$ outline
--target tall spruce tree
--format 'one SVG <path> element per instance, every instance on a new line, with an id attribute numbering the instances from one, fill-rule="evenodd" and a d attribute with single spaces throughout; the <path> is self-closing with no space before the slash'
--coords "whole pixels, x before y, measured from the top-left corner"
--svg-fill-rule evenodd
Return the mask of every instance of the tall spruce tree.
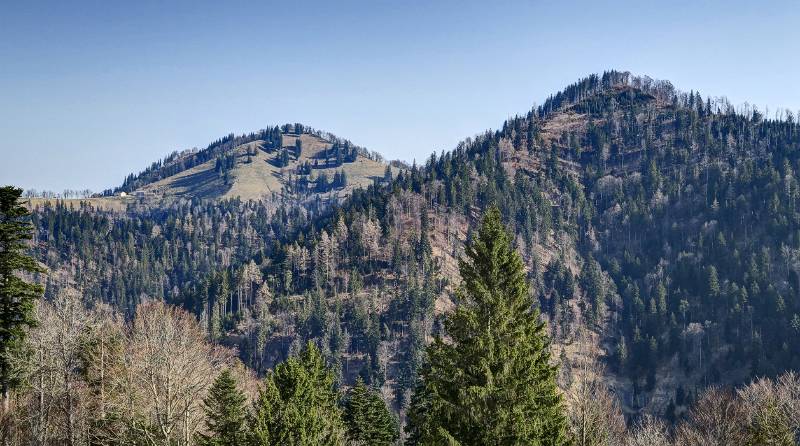
<path id="1" fill-rule="evenodd" d="M 466 249 L 466 256 L 459 264 L 463 283 L 457 296 L 458 307 L 445 321 L 447 340 L 437 336 L 427 350 L 429 364 L 421 371 L 422 388 L 418 389 L 410 411 L 409 433 L 416 444 L 503 445 L 561 445 L 567 443 L 566 422 L 562 400 L 556 384 L 556 368 L 551 363 L 549 341 L 544 323 L 539 320 L 539 312 L 533 308 L 533 303 L 520 256 L 513 249 L 510 237 L 502 223 L 499 211 L 492 206 L 487 213 L 475 237 Z"/>
<path id="2" fill-rule="evenodd" d="M 229 369 L 224 369 L 214 382 L 205 401 L 206 422 L 208 433 L 197 435 L 197 444 L 201 446 L 236 446 L 244 444 L 247 437 L 246 423 L 247 411 L 245 405 L 246 397 L 237 387 L 236 379 Z"/>
<path id="3" fill-rule="evenodd" d="M 347 428 L 347 435 L 351 442 L 358 445 L 385 446 L 393 444 L 399 437 L 398 425 L 397 421 L 390 411 L 381 397 L 376 392 L 371 390 L 365 385 L 360 377 L 346 399 L 344 413 L 344 418 Z"/>
<path id="4" fill-rule="evenodd" d="M 418 380 L 411 398 L 410 405 L 407 414 L 407 422 L 404 429 L 406 435 L 405 444 L 413 446 L 425 444 L 424 440 L 429 440 L 435 438 L 434 425 L 429 422 L 430 418 L 430 408 L 434 398 L 429 389 L 422 380 Z M 428 376 L 430 372 L 430 368 L 428 363 L 423 363 L 418 371 L 419 376 Z"/>
<path id="5" fill-rule="evenodd" d="M 25 253 L 27 246 L 26 242 L 31 239 L 32 226 L 29 220 L 30 213 L 19 201 L 23 189 L 10 186 L 0 187 L 0 391 L 2 391 L 3 409 L 8 410 L 10 391 L 20 383 L 21 377 L 14 360 L 22 351 L 28 328 L 35 326 L 34 309 L 35 302 L 43 293 L 43 287 L 25 280 L 19 273 L 36 273 L 44 271 L 34 259 Z"/>
<path id="6" fill-rule="evenodd" d="M 298 357 L 291 357 L 279 365 L 266 377 L 264 386 L 255 405 L 250 422 L 250 445 L 259 446 L 332 446 L 345 444 L 345 431 L 342 419 L 342 413 L 338 403 L 338 393 L 334 387 L 335 378 L 332 372 L 327 368 L 319 349 L 310 341 Z"/>

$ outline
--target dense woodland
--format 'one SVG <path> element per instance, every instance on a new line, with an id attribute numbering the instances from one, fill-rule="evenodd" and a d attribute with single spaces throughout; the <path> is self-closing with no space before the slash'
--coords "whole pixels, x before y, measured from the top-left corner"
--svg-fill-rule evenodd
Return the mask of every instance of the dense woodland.
<path id="1" fill-rule="evenodd" d="M 14 271 L 45 273 L 24 251 L 28 228 L 27 210 L 15 203 L 21 189 L 0 188 L 0 275 L 0 317 L 27 326 L 27 330 L 8 330 L 1 339 L 0 383 L 3 387 L 3 408 L 0 414 L 0 433 L 5 444 L 130 445 L 389 445 L 394 444 L 431 445 L 541 444 L 546 445 L 729 445 L 795 444 L 800 438 L 798 375 L 789 372 L 776 380 L 762 379 L 735 392 L 713 388 L 704 392 L 684 420 L 674 429 L 647 415 L 628 430 L 618 403 L 597 371 L 601 366 L 596 357 L 569 375 L 571 384 L 559 390 L 547 329 L 534 302 L 524 265 L 495 206 L 489 209 L 458 266 L 463 283 L 457 294 L 457 307 L 443 318 L 446 337 L 438 333 L 425 349 L 425 360 L 420 368 L 402 438 L 398 421 L 375 386 L 368 386 L 360 376 L 347 391 L 314 340 L 273 367 L 259 384 L 252 371 L 239 362 L 233 350 L 216 345 L 192 314 L 156 299 L 139 303 L 134 316 L 127 322 L 107 304 L 87 305 L 78 293 L 63 291 L 50 300 L 35 301 L 43 287 L 14 275 Z M 35 304 L 13 307 L 15 301 Z"/>
<path id="2" fill-rule="evenodd" d="M 379 396 L 405 425 L 427 356 L 424 349 L 439 335 L 451 335 L 444 320 L 458 305 L 462 279 L 457 265 L 485 210 L 496 204 L 523 262 L 530 296 L 546 323 L 572 423 L 581 389 L 600 385 L 640 434 L 655 436 L 636 444 L 657 444 L 697 434 L 694 426 L 715 424 L 708 414 L 727 404 L 741 408 L 743 417 L 753 417 L 765 397 L 772 408 L 797 403 L 796 376 L 785 372 L 800 369 L 800 184 L 794 174 L 800 167 L 800 122 L 788 111 L 771 118 L 753 107 L 736 110 L 725 101 L 677 91 L 669 83 L 612 71 L 581 80 L 496 131 L 485 132 L 427 160 L 357 191 L 339 205 L 278 199 L 256 202 L 178 199 L 164 206 L 131 205 L 124 214 L 61 202 L 34 209 L 33 254 L 50 272 L 40 277 L 48 306 L 76 294 L 85 311 L 114 313 L 122 326 L 158 301 L 178 306 L 198 321 L 198 340 L 226 347 L 225 361 L 239 360 L 257 376 L 277 374 L 276 365 L 308 360 L 310 340 L 337 390 L 362 382 Z M 129 177 L 119 190 L 126 192 L 216 157 L 224 175 L 226 152 L 249 140 L 271 141 L 288 129 L 274 128 L 254 135 L 224 138 L 203 151 L 172 155 L 139 175 Z M 340 140 L 335 161 L 347 163 L 353 149 Z M 242 372 L 236 380 L 244 387 L 254 378 Z M 625 422 L 603 422 L 620 433 Z M 742 428 L 767 421 L 740 422 Z M 740 391 L 720 390 L 739 385 Z"/>

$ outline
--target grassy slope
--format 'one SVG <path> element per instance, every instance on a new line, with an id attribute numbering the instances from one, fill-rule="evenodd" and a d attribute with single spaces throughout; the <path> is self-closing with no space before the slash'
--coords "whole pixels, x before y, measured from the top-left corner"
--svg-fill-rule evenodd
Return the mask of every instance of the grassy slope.
<path id="1" fill-rule="evenodd" d="M 244 200 L 255 200 L 270 196 L 273 192 L 278 193 L 285 192 L 285 186 L 289 184 L 290 177 L 294 175 L 297 167 L 307 161 L 311 162 L 319 156 L 320 152 L 331 146 L 329 142 L 313 135 L 305 134 L 299 136 L 304 146 L 300 158 L 291 160 L 289 166 L 281 168 L 276 166 L 275 160 L 279 155 L 278 150 L 268 153 L 260 149 L 261 140 L 235 147 L 236 165 L 232 171 L 231 184 L 225 185 L 222 179 L 215 173 L 215 159 L 174 175 L 141 188 L 148 194 L 158 198 L 166 198 L 182 196 L 195 196 L 203 198 L 231 198 L 238 197 Z M 382 178 L 386 164 L 360 156 L 355 162 L 336 167 L 315 169 L 310 177 L 315 178 L 324 171 L 330 180 L 336 171 L 344 170 L 348 178 L 348 186 L 343 190 L 333 191 L 322 195 L 326 196 L 335 195 L 342 196 L 347 195 L 355 188 L 370 185 L 374 178 Z M 298 135 L 283 135 L 283 147 L 293 147 Z M 246 162 L 248 149 L 255 152 L 250 163 Z"/>

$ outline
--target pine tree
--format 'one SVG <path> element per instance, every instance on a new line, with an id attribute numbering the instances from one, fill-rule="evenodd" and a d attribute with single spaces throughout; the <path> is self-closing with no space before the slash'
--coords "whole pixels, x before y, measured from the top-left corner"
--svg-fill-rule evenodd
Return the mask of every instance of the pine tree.
<path id="1" fill-rule="evenodd" d="M 351 391 L 345 404 L 344 417 L 348 432 L 348 437 L 353 443 L 374 446 L 391 445 L 399 436 L 397 420 L 393 416 L 380 396 L 366 386 L 360 377 Z"/>
<path id="2" fill-rule="evenodd" d="M 338 394 L 334 388 L 335 376 L 326 366 L 319 349 L 310 341 L 299 356 L 291 357 L 277 366 L 265 379 L 265 384 L 255 404 L 254 411 L 249 424 L 251 429 L 250 444 L 261 446 L 284 445 L 291 446 L 342 445 L 346 442 L 341 410 L 338 404 Z"/>
<path id="3" fill-rule="evenodd" d="M 199 446 L 237 446 L 243 444 L 246 438 L 246 429 L 245 424 L 247 412 L 245 406 L 246 397 L 237 387 L 236 380 L 230 370 L 224 369 L 213 383 L 208 396 L 204 401 L 207 419 L 206 423 L 209 434 L 199 434 L 197 440 Z"/>
<path id="4" fill-rule="evenodd" d="M 2 393 L 3 407 L 7 412 L 10 391 L 20 384 L 20 372 L 17 368 L 14 360 L 22 351 L 28 328 L 35 327 L 34 308 L 35 302 L 44 292 L 42 285 L 30 283 L 17 274 L 22 273 L 36 273 L 44 271 L 31 256 L 26 255 L 26 241 L 31 239 L 32 226 L 29 220 L 29 211 L 18 202 L 23 190 L 12 186 L 0 187 L 0 389 Z"/>
<path id="5" fill-rule="evenodd" d="M 544 323 L 539 321 L 539 312 L 533 309 L 533 303 L 520 256 L 512 248 L 510 236 L 502 225 L 499 211 L 492 207 L 487 213 L 474 239 L 466 249 L 466 258 L 459 263 L 463 283 L 457 296 L 459 305 L 446 319 L 445 328 L 449 337 L 447 341 L 437 336 L 427 350 L 429 365 L 421 373 L 424 389 L 417 391 L 427 396 L 413 404 L 409 418 L 415 425 L 408 430 L 418 436 L 417 444 L 504 445 L 560 445 L 566 443 L 566 420 L 561 396 L 556 386 L 556 367 L 550 364 L 549 341 Z"/>

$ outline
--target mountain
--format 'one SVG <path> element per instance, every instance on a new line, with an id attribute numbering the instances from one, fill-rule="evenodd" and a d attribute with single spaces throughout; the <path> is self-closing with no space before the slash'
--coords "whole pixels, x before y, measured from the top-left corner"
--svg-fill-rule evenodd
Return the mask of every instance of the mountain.
<path id="1" fill-rule="evenodd" d="M 367 186 L 376 180 L 382 179 L 387 165 L 378 158 L 346 143 L 341 145 L 310 133 L 281 133 L 279 142 L 273 148 L 260 139 L 249 142 L 237 141 L 220 156 L 153 182 L 143 184 L 134 191 L 159 199 L 179 197 L 186 197 L 254 200 L 276 196 L 297 196 L 304 197 L 312 193 L 327 197 L 338 195 L 345 196 L 354 188 Z M 182 163 L 184 157 L 178 157 L 173 163 Z M 339 175 L 344 175 L 344 180 L 339 179 Z"/>
<path id="2" fill-rule="evenodd" d="M 189 199 L 294 200 L 305 203 L 316 201 L 333 202 L 340 201 L 354 190 L 384 179 L 388 169 L 395 173 L 404 166 L 399 162 L 388 163 L 378 154 L 331 134 L 298 123 L 272 127 L 257 132 L 236 136 L 231 134 L 214 142 L 203 150 L 193 149 L 172 153 L 139 173 L 128 175 L 121 186 L 106 190 L 98 196 L 66 200 L 75 204 L 83 202 L 102 209 L 121 210 L 128 204 L 163 205 L 182 199 Z M 52 199 L 33 198 L 33 204 L 42 204 Z"/>
<path id="3" fill-rule="evenodd" d="M 344 143 L 295 128 L 271 129 L 246 137 L 223 139 L 203 151 L 176 154 L 126 182 L 116 191 L 158 197 L 189 197 L 119 215 L 89 207 L 39 206 L 35 215 L 37 256 L 54 272 L 46 280 L 48 297 L 74 287 L 88 300 L 108 302 L 130 316 L 143 300 L 162 299 L 188 309 L 200 318 L 212 339 L 238 347 L 243 361 L 261 373 L 311 339 L 316 341 L 345 384 L 359 376 L 381 388 L 401 414 L 407 405 L 423 349 L 433 333 L 442 333 L 441 315 L 457 303 L 457 259 L 484 209 L 496 204 L 514 235 L 544 318 L 549 322 L 554 349 L 562 361 L 562 386 L 570 387 L 570 370 L 598 357 L 605 369 L 596 371 L 608 381 L 628 414 L 654 413 L 674 420 L 705 386 L 743 383 L 755 376 L 771 376 L 800 367 L 800 261 L 800 187 L 795 174 L 800 168 L 800 127 L 791 113 L 771 120 L 752 107 L 736 111 L 727 101 L 677 91 L 670 83 L 613 71 L 579 80 L 523 115 L 507 120 L 500 129 L 468 138 L 451 151 L 430 157 L 424 165 L 384 174 L 385 165 L 347 171 L 347 185 L 368 178 L 329 206 L 304 206 L 312 180 L 299 181 L 321 157 L 322 147 L 338 146 L 342 161 L 334 169 L 355 169 L 362 154 L 349 164 Z M 232 196 L 255 198 L 277 191 L 302 200 L 224 200 Z M 301 150 L 299 158 L 288 151 L 299 135 Z"/>
<path id="4" fill-rule="evenodd" d="M 278 126 L 239 136 L 231 134 L 212 143 L 203 150 L 193 149 L 172 153 L 137 174 L 128 175 L 122 185 L 91 197 L 62 200 L 75 206 L 86 205 L 105 210 L 124 211 L 130 206 L 159 207 L 181 200 L 225 200 L 230 199 L 272 201 L 296 201 L 298 205 L 325 206 L 330 203 L 341 201 L 355 190 L 383 180 L 388 171 L 395 173 L 406 167 L 400 162 L 387 162 L 378 154 L 331 134 L 298 123 Z M 35 205 L 42 205 L 55 199 L 35 197 L 30 200 Z"/>

